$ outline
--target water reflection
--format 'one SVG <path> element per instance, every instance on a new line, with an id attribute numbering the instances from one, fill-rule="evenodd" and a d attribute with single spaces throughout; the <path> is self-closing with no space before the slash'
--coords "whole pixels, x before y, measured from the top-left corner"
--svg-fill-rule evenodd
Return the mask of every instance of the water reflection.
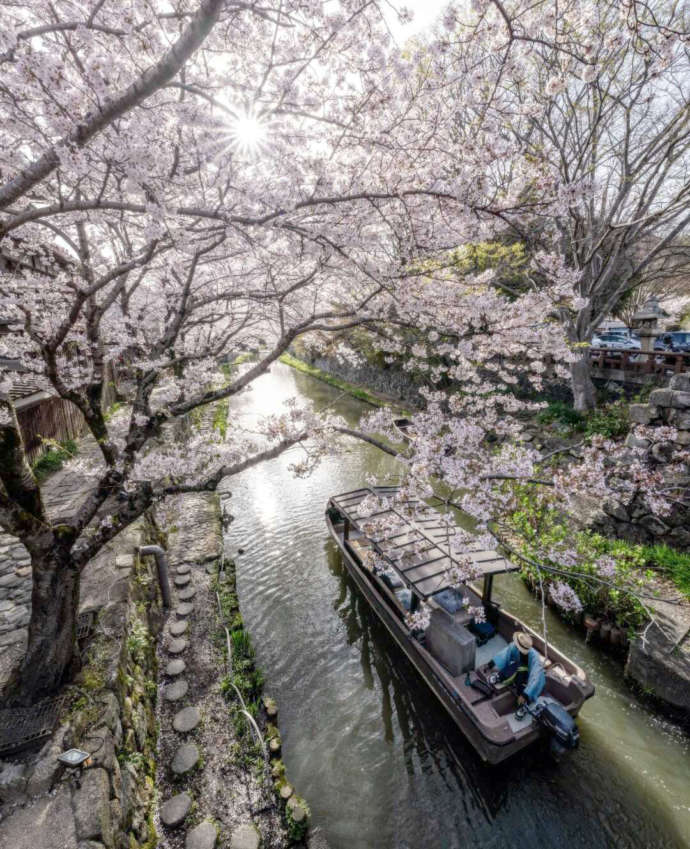
<path id="1" fill-rule="evenodd" d="M 395 462 L 372 448 L 358 446 L 345 455 L 327 460 L 309 480 L 295 480 L 287 468 L 292 458 L 283 456 L 233 480 L 230 508 L 236 518 L 227 531 L 228 549 L 234 554 L 241 545 L 247 552 L 238 560 L 238 586 L 243 613 L 256 643 L 269 690 L 278 698 L 284 757 L 291 779 L 311 804 L 315 823 L 323 829 L 332 849 L 472 849 L 476 847 L 615 847 L 619 849 L 678 849 L 689 846 L 687 799 L 688 778 L 687 740 L 655 721 L 627 692 L 616 661 L 596 652 L 549 613 L 550 638 L 590 672 L 598 690 L 579 720 L 584 745 L 569 759 L 557 767 L 537 748 L 497 767 L 484 767 L 354 586 L 325 527 L 323 513 L 328 496 L 359 486 L 367 474 L 395 475 Z M 320 406 L 336 396 L 332 389 L 280 367 L 265 379 L 270 390 L 234 402 L 237 414 L 255 415 L 254 400 L 276 407 L 276 399 L 298 394 Z M 538 624 L 539 609 L 518 578 L 503 575 L 496 588 L 508 608 L 532 624 Z M 339 399 L 338 410 L 354 420 L 363 407 L 352 399 Z"/>
<path id="2" fill-rule="evenodd" d="M 439 780 L 457 806 L 450 803 L 439 820 L 426 821 L 427 844 L 396 842 L 402 838 L 391 835 L 393 842 L 379 845 L 456 847 L 499 845 L 499 836 L 511 846 L 556 846 L 569 834 L 568 845 L 632 847 L 682 847 L 671 834 L 665 833 L 642 797 L 629 786 L 621 801 L 611 792 L 610 765 L 600 764 L 583 788 L 577 767 L 574 771 L 567 762 L 555 765 L 544 748 L 534 747 L 499 767 L 484 766 L 442 708 L 435 702 L 416 671 L 358 591 L 343 564 L 340 552 L 330 539 L 324 553 L 329 570 L 338 581 L 333 607 L 346 628 L 347 643 L 358 648 L 364 686 L 378 694 L 380 705 L 380 740 L 402 748 L 405 770 L 411 781 L 420 774 L 432 782 L 428 790 Z"/>

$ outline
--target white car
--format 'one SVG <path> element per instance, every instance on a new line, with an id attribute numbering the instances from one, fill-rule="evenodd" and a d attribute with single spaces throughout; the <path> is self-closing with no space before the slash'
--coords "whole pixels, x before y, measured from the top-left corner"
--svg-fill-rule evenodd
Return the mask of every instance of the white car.
<path id="1" fill-rule="evenodd" d="M 604 348 L 627 351 L 637 351 L 641 349 L 641 342 L 637 337 L 626 335 L 622 332 L 603 332 L 592 335 L 591 344 L 591 348 Z"/>

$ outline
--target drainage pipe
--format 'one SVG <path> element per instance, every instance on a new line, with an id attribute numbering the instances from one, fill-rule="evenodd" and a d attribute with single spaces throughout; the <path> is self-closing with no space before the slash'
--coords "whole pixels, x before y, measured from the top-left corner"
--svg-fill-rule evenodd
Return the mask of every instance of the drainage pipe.
<path id="1" fill-rule="evenodd" d="M 141 556 L 154 555 L 156 559 L 158 578 L 164 608 L 169 609 L 171 605 L 171 597 L 169 581 L 169 573 L 167 560 L 165 551 L 161 546 L 157 545 L 138 546 L 138 551 Z"/>

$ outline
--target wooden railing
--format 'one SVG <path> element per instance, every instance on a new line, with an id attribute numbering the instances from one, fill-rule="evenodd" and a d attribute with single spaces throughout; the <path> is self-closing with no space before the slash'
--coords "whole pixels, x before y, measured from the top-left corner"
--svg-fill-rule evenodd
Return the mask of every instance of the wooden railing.
<path id="1" fill-rule="evenodd" d="M 605 348 L 590 348 L 590 361 L 593 368 L 612 370 L 620 370 L 636 375 L 657 375 L 662 376 L 681 373 L 690 371 L 690 353 L 662 352 L 649 353 L 638 351 L 624 351 Z"/>

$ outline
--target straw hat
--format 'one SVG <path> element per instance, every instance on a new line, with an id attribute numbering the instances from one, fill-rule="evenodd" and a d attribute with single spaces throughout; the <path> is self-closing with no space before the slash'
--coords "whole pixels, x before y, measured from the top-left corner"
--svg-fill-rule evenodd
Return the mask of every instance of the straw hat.
<path id="1" fill-rule="evenodd" d="M 515 631 L 512 640 L 522 654 L 527 654 L 532 647 L 533 643 L 531 636 L 521 631 Z"/>

